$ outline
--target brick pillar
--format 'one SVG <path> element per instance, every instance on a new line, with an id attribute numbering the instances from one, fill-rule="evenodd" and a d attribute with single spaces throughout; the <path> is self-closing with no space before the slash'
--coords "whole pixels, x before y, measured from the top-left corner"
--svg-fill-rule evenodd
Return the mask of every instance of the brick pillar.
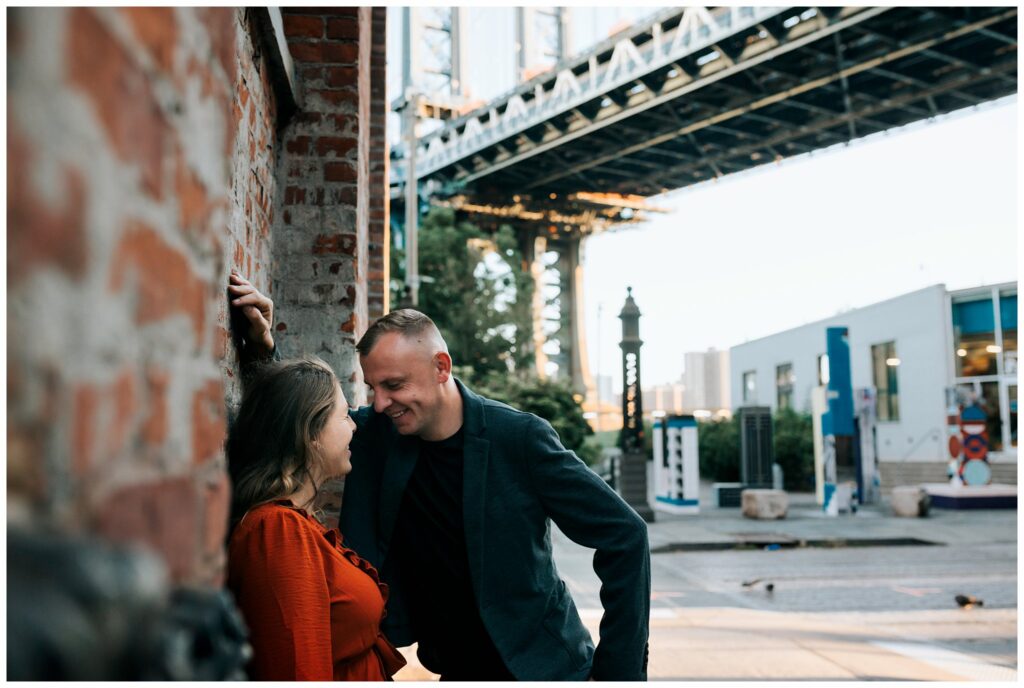
<path id="1" fill-rule="evenodd" d="M 300 110 L 282 133 L 283 149 L 277 165 L 282 213 L 274 223 L 272 292 L 277 308 L 276 337 L 287 355 L 310 353 L 320 356 L 336 370 L 351 405 L 365 404 L 365 392 L 354 349 L 355 341 L 367 325 L 366 292 L 369 183 L 370 42 L 372 13 L 369 8 L 344 7 L 283 10 L 285 32 L 295 65 Z"/>
<path id="2" fill-rule="evenodd" d="M 371 322 L 389 312 L 390 308 L 389 299 L 390 266 L 389 183 L 388 178 L 389 150 L 386 131 L 388 104 L 386 96 L 386 31 L 387 7 L 373 8 L 371 63 L 370 157 L 369 178 L 370 194 L 369 217 L 369 271 L 367 275 L 367 289 L 368 317 Z"/>
<path id="3" fill-rule="evenodd" d="M 143 543 L 163 558 L 174 581 L 216 586 L 222 579 L 229 490 L 223 451 L 226 422 L 225 396 L 230 396 L 238 372 L 227 337 L 227 269 L 237 265 L 260 283 L 270 220 L 273 177 L 264 170 L 272 159 L 274 106 L 265 86 L 266 64 L 250 36 L 244 11 L 232 8 L 21 8 L 8 13 L 8 372 L 8 524 L 89 533 L 111 541 Z"/>

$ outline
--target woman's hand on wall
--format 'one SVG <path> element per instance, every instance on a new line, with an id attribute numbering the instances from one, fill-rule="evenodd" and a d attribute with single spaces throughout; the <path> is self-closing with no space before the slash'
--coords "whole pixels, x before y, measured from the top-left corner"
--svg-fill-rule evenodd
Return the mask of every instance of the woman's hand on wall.
<path id="1" fill-rule="evenodd" d="M 260 349 L 265 356 L 274 351 L 275 342 L 272 335 L 273 315 L 273 303 L 271 299 L 260 292 L 236 270 L 231 270 L 229 290 L 232 296 L 231 307 L 240 308 L 249 324 L 249 328 L 246 337 L 251 344 Z"/>

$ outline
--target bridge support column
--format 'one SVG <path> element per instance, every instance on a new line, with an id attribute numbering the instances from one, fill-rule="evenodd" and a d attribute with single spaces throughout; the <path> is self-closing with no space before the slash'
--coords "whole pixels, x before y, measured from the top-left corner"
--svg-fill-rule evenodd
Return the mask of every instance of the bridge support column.
<path id="1" fill-rule="evenodd" d="M 532 322 L 532 336 L 531 343 L 535 360 L 535 369 L 539 379 L 547 379 L 547 368 L 548 358 L 543 346 L 547 340 L 543 325 L 544 321 L 543 313 L 546 301 L 544 293 L 544 276 L 546 269 L 543 261 L 544 255 L 547 251 L 547 238 L 534 231 L 520 233 L 520 249 L 522 253 L 524 263 L 523 268 L 530 271 L 534 285 L 531 308 Z"/>
<path id="2" fill-rule="evenodd" d="M 590 406 L 596 405 L 596 386 L 591 375 L 588 356 L 586 334 L 583 285 L 583 262 L 585 238 L 577 236 L 568 240 L 561 257 L 565 289 L 561 300 L 563 312 L 563 321 L 568 323 L 568 337 L 562 340 L 570 345 L 570 350 L 565 358 L 569 366 L 569 376 L 573 392 L 581 403 L 586 403 Z"/>

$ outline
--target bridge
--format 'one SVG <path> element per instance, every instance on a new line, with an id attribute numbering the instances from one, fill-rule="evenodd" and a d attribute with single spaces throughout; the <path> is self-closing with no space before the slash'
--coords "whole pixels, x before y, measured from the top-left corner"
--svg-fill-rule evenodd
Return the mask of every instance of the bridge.
<path id="1" fill-rule="evenodd" d="M 573 57 L 562 56 L 556 64 L 485 105 L 460 109 L 457 98 L 434 99 L 431 113 L 444 119 L 431 133 L 408 139 L 393 149 L 391 167 L 392 208 L 398 208 L 409 191 L 455 209 L 483 226 L 515 225 L 540 282 L 549 265 L 536 265 L 550 251 L 558 252 L 560 327 L 545 329 L 540 302 L 535 303 L 535 338 L 540 373 L 552 372 L 543 351 L 553 339 L 557 375 L 569 377 L 580 396 L 592 393 L 582 322 L 582 241 L 589 235 L 625 223 L 636 223 L 655 211 L 646 198 L 1015 94 L 1017 89 L 1017 9 L 1013 7 L 844 7 L 700 8 L 668 8 Z M 411 156 L 415 185 L 409 185 Z"/>

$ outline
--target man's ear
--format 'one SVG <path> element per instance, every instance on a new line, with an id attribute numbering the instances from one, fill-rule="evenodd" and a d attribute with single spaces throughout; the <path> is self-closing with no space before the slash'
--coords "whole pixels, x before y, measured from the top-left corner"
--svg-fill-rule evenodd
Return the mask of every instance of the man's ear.
<path id="1" fill-rule="evenodd" d="M 443 351 L 435 354 L 434 359 L 438 382 L 441 383 L 446 383 L 451 376 L 452 368 L 452 358 L 448 353 Z"/>

